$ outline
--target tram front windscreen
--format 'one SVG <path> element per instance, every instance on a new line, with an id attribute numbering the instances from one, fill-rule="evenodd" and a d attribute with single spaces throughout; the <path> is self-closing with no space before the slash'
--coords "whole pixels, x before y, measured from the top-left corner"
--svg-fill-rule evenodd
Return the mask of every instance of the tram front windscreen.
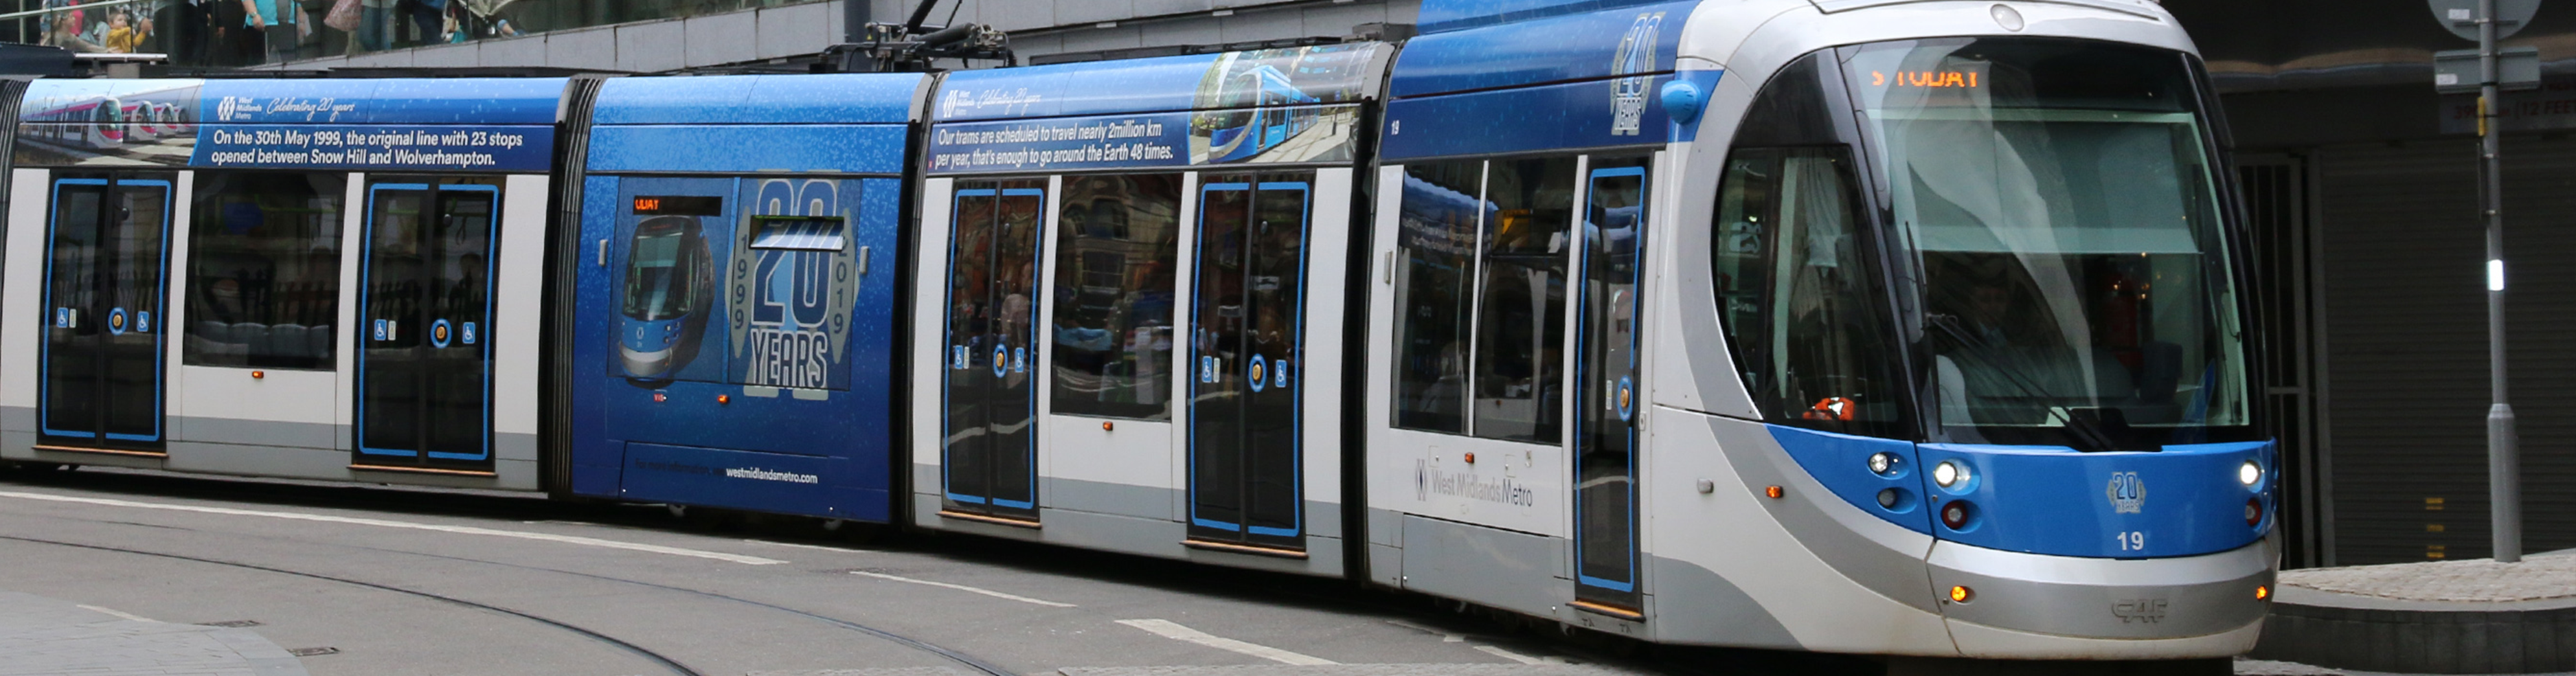
<path id="1" fill-rule="evenodd" d="M 2150 450 L 2162 444 L 2232 440 L 2251 431 L 2244 339 L 2209 131 L 2189 62 L 2175 52 L 2073 40 L 1951 39 L 1877 44 L 1843 50 L 1845 78 L 1859 105 L 1885 188 L 1880 195 L 1915 281 L 1907 326 L 1918 329 L 1925 412 L 1950 442 L 2067 445 L 2086 450 Z"/>

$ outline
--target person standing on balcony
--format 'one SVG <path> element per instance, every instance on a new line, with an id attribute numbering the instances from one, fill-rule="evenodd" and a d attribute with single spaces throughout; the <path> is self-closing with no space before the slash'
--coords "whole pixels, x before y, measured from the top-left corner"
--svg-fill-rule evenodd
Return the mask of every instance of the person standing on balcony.
<path id="1" fill-rule="evenodd" d="M 264 43 L 267 63 L 281 63 L 295 58 L 299 37 L 295 29 L 307 18 L 298 15 L 303 13 L 300 5 L 292 0 L 241 0 L 246 13 L 244 26 L 246 35 L 252 44 Z M 249 52 L 252 57 L 251 63 L 260 63 L 256 52 Z"/>

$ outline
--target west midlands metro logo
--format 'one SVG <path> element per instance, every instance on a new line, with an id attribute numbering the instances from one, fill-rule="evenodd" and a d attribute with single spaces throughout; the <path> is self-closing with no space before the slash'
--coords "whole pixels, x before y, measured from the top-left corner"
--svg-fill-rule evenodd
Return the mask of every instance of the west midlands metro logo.
<path id="1" fill-rule="evenodd" d="M 231 121 L 236 113 L 240 104 L 239 98 L 231 96 L 225 96 L 220 99 L 216 111 L 218 121 Z"/>
<path id="2" fill-rule="evenodd" d="M 2143 504 L 2146 493 L 2143 483 L 2136 472 L 2114 472 L 2106 486 L 2106 496 L 2113 505 L 2116 513 L 2134 514 L 2143 512 Z"/>

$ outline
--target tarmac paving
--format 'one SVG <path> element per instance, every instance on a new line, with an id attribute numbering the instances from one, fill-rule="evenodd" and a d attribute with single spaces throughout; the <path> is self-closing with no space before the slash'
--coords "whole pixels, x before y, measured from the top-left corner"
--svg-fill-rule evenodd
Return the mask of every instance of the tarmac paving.
<path id="1" fill-rule="evenodd" d="M 77 674 L 81 676 L 306 676 L 306 670 L 298 658 L 249 629 L 163 622 L 24 593 L 0 591 L 0 676 Z"/>

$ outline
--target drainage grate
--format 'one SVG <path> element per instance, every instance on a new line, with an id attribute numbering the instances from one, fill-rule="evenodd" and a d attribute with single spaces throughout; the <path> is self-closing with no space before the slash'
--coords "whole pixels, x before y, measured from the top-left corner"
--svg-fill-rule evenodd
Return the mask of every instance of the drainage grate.
<path id="1" fill-rule="evenodd" d="M 263 625 L 260 621 L 244 619 L 245 620 L 235 620 L 198 623 L 204 626 L 218 627 L 227 628 L 237 628 L 259 626 Z"/>
<path id="2" fill-rule="evenodd" d="M 298 657 L 337 654 L 341 652 L 337 647 L 308 647 L 306 648 L 298 648 L 288 649 L 287 652 L 292 655 Z"/>

